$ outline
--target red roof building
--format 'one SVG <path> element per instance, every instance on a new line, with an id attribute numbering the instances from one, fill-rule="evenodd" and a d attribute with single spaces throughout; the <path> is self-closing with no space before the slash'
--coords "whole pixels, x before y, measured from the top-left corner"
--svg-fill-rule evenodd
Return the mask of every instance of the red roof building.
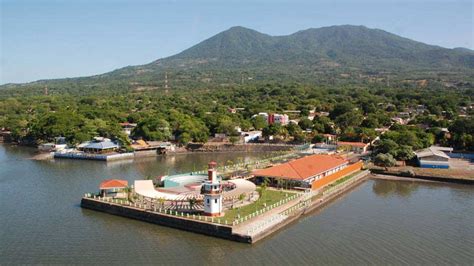
<path id="1" fill-rule="evenodd" d="M 257 177 L 266 177 L 276 179 L 281 179 L 299 181 L 310 186 L 315 181 L 337 172 L 346 167 L 349 163 L 347 160 L 339 156 L 319 154 L 305 157 L 285 163 L 274 166 L 269 168 L 256 170 L 252 173 Z"/>
<path id="2" fill-rule="evenodd" d="M 104 181 L 100 183 L 99 189 L 101 190 L 116 189 L 120 188 L 124 188 L 128 187 L 128 181 L 124 180 L 112 179 L 107 179 L 109 180 L 104 180 Z"/>

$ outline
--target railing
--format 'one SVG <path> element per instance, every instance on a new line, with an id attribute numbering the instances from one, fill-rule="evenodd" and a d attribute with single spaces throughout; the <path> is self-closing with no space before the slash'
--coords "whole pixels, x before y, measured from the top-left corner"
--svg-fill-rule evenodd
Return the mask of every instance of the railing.
<path id="1" fill-rule="evenodd" d="M 261 222 L 257 224 L 251 228 L 247 230 L 247 235 L 251 235 L 262 231 L 270 226 L 274 224 L 279 223 L 287 218 L 288 217 L 280 214 L 276 214 Z"/>
<path id="2" fill-rule="evenodd" d="M 218 218 L 194 214 L 187 212 L 175 210 L 168 209 L 163 207 L 158 207 L 157 203 L 149 202 L 131 202 L 127 200 L 121 199 L 115 199 L 108 197 L 103 197 L 91 194 L 92 193 L 86 193 L 83 197 L 89 198 L 103 202 L 141 209 L 146 211 L 150 211 L 158 213 L 202 221 L 206 222 L 217 223 L 227 225 L 232 225 L 234 226 L 249 220 L 253 218 L 263 214 L 271 210 L 299 197 L 304 194 L 296 194 L 292 195 L 273 204 L 260 209 L 248 215 L 232 220 Z"/>
<path id="3" fill-rule="evenodd" d="M 363 177 L 368 174 L 368 171 L 366 169 L 358 174 L 334 186 L 328 188 L 323 191 L 322 194 L 324 196 L 328 194 L 333 194 L 331 193 L 335 192 L 339 191 L 356 182 L 359 181 L 360 178 Z"/>
<path id="4" fill-rule="evenodd" d="M 253 218 L 263 214 L 275 208 L 283 205 L 299 197 L 304 194 L 298 193 L 300 194 L 295 194 L 279 201 L 275 203 L 265 207 L 250 214 L 243 217 L 238 218 L 233 221 L 232 224 L 234 226 L 249 220 Z"/>
<path id="5" fill-rule="evenodd" d="M 307 197 L 307 195 L 304 195 L 302 200 L 296 204 L 277 214 L 271 216 L 255 225 L 254 225 L 249 229 L 247 230 L 247 234 L 250 235 L 260 232 L 269 227 L 273 225 L 281 222 L 288 218 L 290 214 L 296 211 L 303 209 L 307 207 L 311 204 L 311 197 Z M 310 193 L 305 193 L 308 194 L 312 194 L 312 192 L 308 192 Z"/>
<path id="6" fill-rule="evenodd" d="M 226 220 L 218 218 L 199 215 L 187 213 L 182 211 L 173 210 L 162 207 L 158 207 L 156 203 L 148 202 L 131 202 L 127 200 L 119 199 L 115 199 L 107 197 L 102 197 L 94 195 L 90 193 L 85 193 L 84 197 L 107 203 L 117 204 L 122 206 L 135 208 L 147 211 L 180 217 L 190 219 L 214 223 L 215 222 L 223 224 L 230 225 L 230 223 Z"/>
<path id="7" fill-rule="evenodd" d="M 318 191 L 311 191 L 303 194 L 301 201 L 280 213 L 271 216 L 247 230 L 248 235 L 251 235 L 260 232 L 277 222 L 280 222 L 286 219 L 293 213 L 300 210 L 305 209 L 311 205 L 314 197 L 318 195 L 326 195 L 338 192 L 350 185 L 358 181 L 368 173 L 368 171 L 363 171 L 339 184 L 326 190 L 321 193 Z"/>
<path id="8" fill-rule="evenodd" d="M 131 207 L 163 214 L 201 221 L 234 226 L 245 222 L 283 205 L 297 198 L 301 197 L 300 202 L 275 215 L 271 216 L 263 222 L 253 227 L 249 232 L 254 232 L 275 221 L 276 217 L 287 216 L 296 211 L 308 207 L 315 196 L 320 195 L 325 196 L 329 194 L 335 193 L 360 180 L 360 178 L 366 175 L 369 171 L 364 171 L 338 184 L 325 190 L 321 193 L 318 191 L 312 191 L 305 193 L 300 193 L 292 195 L 275 203 L 265 207 L 245 216 L 232 220 L 224 219 L 213 217 L 204 216 L 187 212 L 169 209 L 165 208 L 164 206 L 158 207 L 159 203 L 155 202 L 132 202 L 122 199 L 115 199 L 108 197 L 102 197 L 88 193 L 84 195 L 85 197 L 104 202 L 121 205 L 127 207 Z"/>

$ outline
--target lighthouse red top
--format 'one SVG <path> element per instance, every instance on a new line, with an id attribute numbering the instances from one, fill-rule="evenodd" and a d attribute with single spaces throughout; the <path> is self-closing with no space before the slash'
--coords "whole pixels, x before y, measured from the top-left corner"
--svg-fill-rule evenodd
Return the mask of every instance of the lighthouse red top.
<path id="1" fill-rule="evenodd" d="M 211 161 L 211 163 L 210 161 L 208 165 L 209 167 L 210 168 L 214 168 L 218 165 L 217 164 L 215 161 Z"/>

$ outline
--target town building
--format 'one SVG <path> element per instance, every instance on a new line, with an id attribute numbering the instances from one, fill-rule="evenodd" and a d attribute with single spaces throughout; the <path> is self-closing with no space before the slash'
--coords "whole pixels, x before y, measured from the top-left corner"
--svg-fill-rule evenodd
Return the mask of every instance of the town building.
<path id="1" fill-rule="evenodd" d="M 76 148 L 79 150 L 88 153 L 99 153 L 101 154 L 113 152 L 119 149 L 121 147 L 116 143 L 107 138 L 96 137 L 94 140 L 82 143 Z"/>
<path id="2" fill-rule="evenodd" d="M 334 142 L 336 140 L 337 136 L 332 134 L 324 134 L 323 133 L 324 141 L 326 144 L 330 144 Z"/>
<path id="3" fill-rule="evenodd" d="M 325 117 L 329 116 L 329 112 L 324 112 L 323 111 L 315 113 L 317 117 Z"/>
<path id="4" fill-rule="evenodd" d="M 417 151 L 416 154 L 419 166 L 422 168 L 441 168 L 445 169 L 449 168 L 449 162 L 450 156 L 446 153 L 451 153 L 454 149 L 447 147 L 431 146 L 431 147 Z"/>
<path id="5" fill-rule="evenodd" d="M 245 143 L 254 142 L 258 141 L 261 136 L 262 138 L 262 131 L 249 131 L 247 132 L 241 132 L 241 137 L 243 138 L 244 142 Z"/>
<path id="6" fill-rule="evenodd" d="M 66 139 L 63 137 L 57 137 L 54 143 L 44 143 L 39 145 L 38 147 L 39 151 L 45 152 L 62 151 L 66 149 L 67 147 Z"/>
<path id="7" fill-rule="evenodd" d="M 38 146 L 38 150 L 42 152 L 46 152 L 61 151 L 66 149 L 67 148 L 67 144 L 48 143 L 43 143 Z"/>
<path id="8" fill-rule="evenodd" d="M 121 126 L 124 133 L 128 136 L 130 136 L 132 131 L 137 125 L 138 124 L 134 123 L 124 122 L 125 123 L 120 123 L 120 127 Z"/>
<path id="9" fill-rule="evenodd" d="M 252 118 L 254 118 L 258 116 L 260 116 L 264 118 L 266 122 L 267 120 L 268 122 L 268 115 L 269 117 L 268 113 L 264 112 L 260 112 L 260 113 L 253 115 Z"/>
<path id="10" fill-rule="evenodd" d="M 268 124 L 277 124 L 286 125 L 289 123 L 289 119 L 288 115 L 284 114 L 270 114 L 268 117 Z"/>
<path id="11" fill-rule="evenodd" d="M 267 122 L 269 124 L 276 124 L 287 125 L 290 121 L 288 115 L 284 114 L 269 114 L 265 112 L 261 112 L 257 114 L 252 116 L 252 118 L 259 116 L 263 117 Z"/>
<path id="12" fill-rule="evenodd" d="M 391 120 L 395 123 L 402 125 L 406 125 L 410 120 L 409 119 L 405 119 L 397 116 L 398 117 L 392 117 Z"/>
<path id="13" fill-rule="evenodd" d="M 11 142 L 12 140 L 11 135 L 11 131 L 9 131 L 9 130 L 5 128 L 1 128 L 0 131 L 0 143 L 7 142 Z"/>
<path id="14" fill-rule="evenodd" d="M 125 190 L 128 186 L 128 181 L 124 180 L 114 179 L 107 179 L 100 183 L 99 187 L 100 191 L 100 195 L 104 197 L 108 197 L 108 196 L 124 198 L 127 197 Z"/>
<path id="15" fill-rule="evenodd" d="M 264 169 L 254 170 L 253 174 L 258 182 L 261 182 L 264 178 L 268 178 L 271 184 L 277 184 L 280 180 L 291 183 L 292 187 L 296 187 L 318 189 L 332 182 L 345 175 L 361 169 L 362 164 L 359 162 L 349 166 L 349 161 L 339 156 L 322 154 L 318 154 L 316 155 L 312 155 Z"/>
<path id="16" fill-rule="evenodd" d="M 362 154 L 367 152 L 369 145 L 369 143 L 357 142 L 352 142 L 338 141 L 337 144 L 337 149 L 347 147 L 348 149 L 348 151 L 352 151 L 353 152 Z"/>
<path id="17" fill-rule="evenodd" d="M 162 154 L 175 151 L 176 146 L 173 143 L 169 142 L 157 141 L 152 141 L 138 140 L 132 142 L 131 147 L 135 152 L 151 151 L 155 151 L 159 154 Z"/>

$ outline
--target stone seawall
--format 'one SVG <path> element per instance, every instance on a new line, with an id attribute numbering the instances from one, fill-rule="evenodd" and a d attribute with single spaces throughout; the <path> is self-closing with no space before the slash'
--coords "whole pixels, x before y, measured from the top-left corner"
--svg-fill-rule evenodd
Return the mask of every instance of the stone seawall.
<path id="1" fill-rule="evenodd" d="M 415 174 L 414 176 L 408 176 L 407 174 L 400 171 L 388 171 L 376 169 L 371 169 L 372 174 L 377 175 L 377 174 L 382 175 L 387 175 L 400 177 L 410 179 L 410 178 L 414 180 L 419 179 L 430 181 L 440 182 L 451 183 L 467 185 L 473 185 L 474 183 L 474 179 L 463 178 L 449 177 L 438 176 L 430 175 Z"/>
<path id="2" fill-rule="evenodd" d="M 244 243 L 255 243 L 282 229 L 297 220 L 302 216 L 324 206 L 347 193 L 365 181 L 368 177 L 369 171 L 364 171 L 354 178 L 356 178 L 349 183 L 341 186 L 341 188 L 331 192 L 319 199 L 314 199 L 309 206 L 296 210 L 284 220 L 258 234 L 252 236 L 242 233 L 240 234 L 234 233 L 232 226 L 222 225 L 203 221 L 199 221 L 182 217 L 178 217 L 161 213 L 154 212 L 133 207 L 120 205 L 109 202 L 105 202 L 90 198 L 82 198 L 81 207 L 134 219 L 174 228 L 206 235 Z"/>
<path id="3" fill-rule="evenodd" d="M 314 211 L 323 207 L 346 194 L 357 187 L 369 178 L 369 171 L 364 171 L 359 175 L 355 181 L 345 186 L 339 190 L 335 192 L 330 194 L 319 200 L 313 201 L 308 207 L 300 209 L 296 211 L 290 216 L 284 220 L 280 223 L 265 231 L 259 234 L 252 237 L 251 242 L 252 244 L 260 240 L 269 236 L 278 231 L 291 224 L 305 215 L 309 214 Z"/>
<path id="4" fill-rule="evenodd" d="M 232 232 L 232 227 L 188 219 L 184 217 L 178 217 L 144 210 L 126 206 L 119 205 L 112 203 L 99 201 L 89 198 L 82 198 L 81 203 L 81 207 L 93 210 L 104 212 L 110 214 L 117 215 L 147 222 L 170 227 L 183 230 L 207 235 L 245 243 L 251 243 L 251 240 L 249 236 L 234 234 Z"/>

